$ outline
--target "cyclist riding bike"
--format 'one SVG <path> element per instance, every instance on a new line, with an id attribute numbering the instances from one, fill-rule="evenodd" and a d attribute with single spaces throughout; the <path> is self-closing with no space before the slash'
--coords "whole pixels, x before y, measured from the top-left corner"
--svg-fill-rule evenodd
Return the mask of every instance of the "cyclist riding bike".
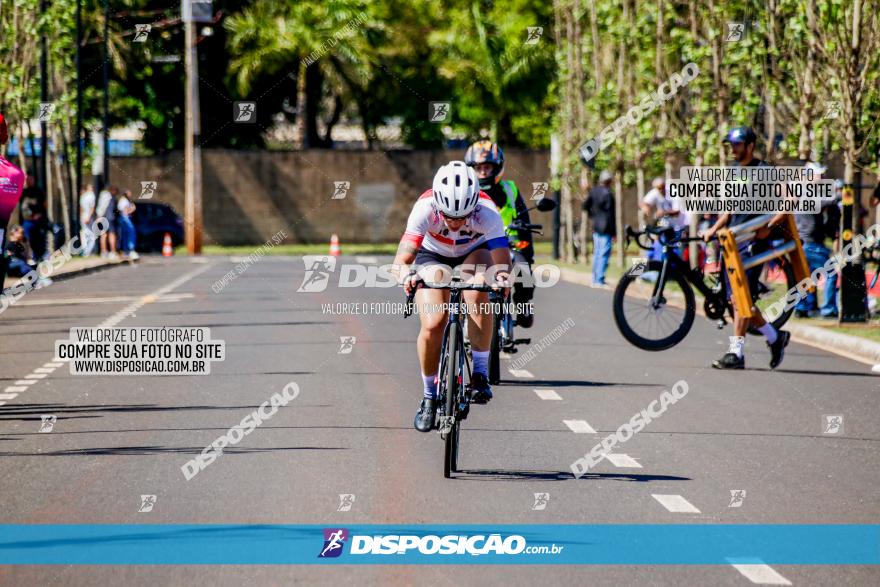
<path id="1" fill-rule="evenodd" d="M 505 171 L 504 154 L 497 144 L 487 140 L 482 140 L 474 143 L 469 147 L 465 155 L 465 163 L 474 168 L 482 190 L 490 197 L 500 212 L 510 242 L 514 245 L 513 259 L 514 265 L 527 264 L 530 274 L 534 259 L 533 237 L 531 231 L 511 229 L 510 224 L 515 222 L 526 225 L 531 223 L 526 203 L 513 181 L 501 179 Z M 516 283 L 514 287 L 513 300 L 519 311 L 515 324 L 524 328 L 529 328 L 533 325 L 532 300 L 534 293 L 534 286 L 530 279 L 524 283 Z"/>
<path id="2" fill-rule="evenodd" d="M 460 267 L 462 279 L 484 284 L 489 278 L 506 290 L 511 260 L 508 248 L 508 240 L 500 214 L 488 195 L 480 191 L 477 177 L 473 170 L 462 161 L 453 161 L 441 167 L 435 175 L 432 189 L 423 192 L 412 209 L 394 261 L 408 295 L 415 288 L 420 325 L 417 347 L 424 387 L 424 395 L 414 420 L 414 427 L 420 432 L 429 432 L 434 424 L 437 405 L 437 380 L 442 340 L 447 319 L 446 309 L 441 306 L 449 300 L 449 290 L 420 288 L 419 284 L 448 281 L 452 270 Z M 468 307 L 467 324 L 473 362 L 472 387 L 474 403 L 487 403 L 492 397 L 488 376 L 489 351 L 493 327 L 493 316 L 488 307 L 488 293 L 467 290 L 462 295 Z M 414 263 L 418 271 L 409 268 Z"/>
<path id="3" fill-rule="evenodd" d="M 727 353 L 712 363 L 714 369 L 744 369 L 744 339 L 750 325 L 757 329 L 766 339 L 767 345 L 771 353 L 770 368 L 774 369 L 781 363 L 790 335 L 787 331 L 775 329 L 772 324 L 766 322 L 758 309 L 753 306 L 753 318 L 744 317 L 734 302 L 734 333 Z M 755 157 L 754 153 L 757 137 L 750 127 L 737 127 L 730 130 L 724 142 L 729 144 L 737 166 L 742 167 L 770 167 L 766 162 Z M 776 214 L 767 225 L 758 230 L 753 243 L 745 243 L 740 246 L 740 254 L 752 246 L 752 254 L 770 248 L 769 241 L 775 227 L 782 222 L 785 214 Z M 754 214 L 726 213 L 721 215 L 714 225 L 704 231 L 701 235 L 706 242 L 712 240 L 718 230 L 726 226 L 731 227 L 742 224 L 762 214 Z M 750 291 L 754 294 L 758 289 L 762 266 L 756 266 L 746 271 Z M 732 296 L 730 283 L 724 275 L 728 298 Z"/>

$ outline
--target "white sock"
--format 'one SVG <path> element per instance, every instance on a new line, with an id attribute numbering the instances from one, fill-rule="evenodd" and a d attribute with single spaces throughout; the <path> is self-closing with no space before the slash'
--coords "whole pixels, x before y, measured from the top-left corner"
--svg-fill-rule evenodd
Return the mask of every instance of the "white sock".
<path id="1" fill-rule="evenodd" d="M 743 351 L 744 347 L 745 337 L 731 336 L 728 351 L 728 353 L 732 353 L 737 355 L 737 357 L 742 358 L 744 353 Z"/>
<path id="2" fill-rule="evenodd" d="M 473 364 L 473 373 L 480 373 L 484 375 L 488 375 L 488 362 L 490 351 L 480 351 L 472 350 Z"/>
<path id="3" fill-rule="evenodd" d="M 424 389 L 424 397 L 431 399 L 436 399 L 437 395 L 437 388 L 436 375 L 423 375 Z"/>
<path id="4" fill-rule="evenodd" d="M 777 332 L 773 326 L 769 322 L 758 328 L 761 334 L 765 336 L 769 344 L 773 344 L 777 339 Z"/>

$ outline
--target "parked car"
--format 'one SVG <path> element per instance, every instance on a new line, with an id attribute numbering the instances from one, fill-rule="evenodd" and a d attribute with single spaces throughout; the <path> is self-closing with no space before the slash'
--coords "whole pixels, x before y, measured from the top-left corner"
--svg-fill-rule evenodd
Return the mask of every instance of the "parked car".
<path id="1" fill-rule="evenodd" d="M 140 252 L 161 252 L 165 234 L 170 233 L 173 247 L 176 247 L 184 242 L 184 233 L 183 220 L 169 205 L 158 203 L 138 201 L 132 219 L 137 235 L 136 249 Z"/>

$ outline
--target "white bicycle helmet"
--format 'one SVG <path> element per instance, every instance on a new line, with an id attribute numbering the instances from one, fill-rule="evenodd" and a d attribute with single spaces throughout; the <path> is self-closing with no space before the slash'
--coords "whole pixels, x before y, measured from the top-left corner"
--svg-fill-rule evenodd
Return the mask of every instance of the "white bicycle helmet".
<path id="1" fill-rule="evenodd" d="M 433 200 L 438 210 L 446 216 L 452 218 L 461 218 L 470 214 L 477 207 L 480 191 L 479 184 L 474 170 L 462 161 L 453 161 L 439 168 L 433 180 Z"/>

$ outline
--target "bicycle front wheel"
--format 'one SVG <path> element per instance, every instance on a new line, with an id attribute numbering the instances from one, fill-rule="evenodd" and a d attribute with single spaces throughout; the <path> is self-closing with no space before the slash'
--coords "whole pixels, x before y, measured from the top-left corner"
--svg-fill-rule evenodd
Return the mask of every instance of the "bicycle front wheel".
<path id="1" fill-rule="evenodd" d="M 657 300 L 652 300 L 654 283 L 639 276 L 627 274 L 620 279 L 614 292 L 613 309 L 615 322 L 620 332 L 627 341 L 639 348 L 649 351 L 659 351 L 671 348 L 683 340 L 691 328 L 695 317 L 695 298 L 692 288 L 683 275 L 675 270 L 667 273 L 662 296 Z M 646 275 L 656 275 L 655 279 L 659 278 L 662 262 L 650 262 L 646 270 Z M 669 300 L 679 298 L 680 303 L 670 305 Z"/>
<path id="2" fill-rule="evenodd" d="M 458 324 L 453 322 L 449 327 L 448 337 L 446 343 L 447 354 L 445 368 L 446 387 L 444 416 L 451 424 L 451 428 L 446 432 L 444 456 L 444 478 L 450 478 L 452 473 L 457 470 L 457 459 L 459 434 L 458 429 L 459 423 L 455 413 L 460 392 L 460 382 L 458 378 L 459 350 L 458 337 L 460 336 Z"/>

